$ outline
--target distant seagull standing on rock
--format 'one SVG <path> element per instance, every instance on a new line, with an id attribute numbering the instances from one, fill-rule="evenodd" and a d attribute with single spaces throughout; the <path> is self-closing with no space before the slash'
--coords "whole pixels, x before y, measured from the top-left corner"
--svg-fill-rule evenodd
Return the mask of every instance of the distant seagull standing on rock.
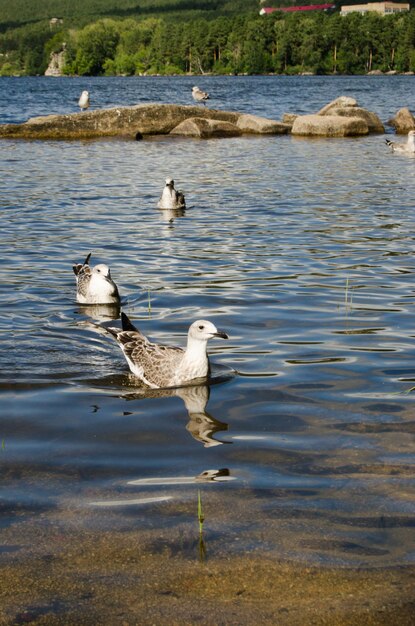
<path id="1" fill-rule="evenodd" d="M 154 388 L 177 387 L 199 378 L 205 378 L 210 374 L 210 369 L 207 351 L 207 343 L 210 338 L 217 337 L 228 339 L 228 335 L 224 332 L 219 330 L 209 321 L 201 320 L 194 322 L 189 329 L 186 349 L 152 343 L 133 325 L 125 313 L 121 313 L 122 329 L 114 328 L 105 329 L 115 337 L 123 352 L 132 373 L 148 386 Z"/>
<path id="2" fill-rule="evenodd" d="M 84 90 L 81 95 L 79 99 L 78 104 L 81 110 L 82 111 L 83 111 L 89 108 L 90 104 L 90 100 L 89 93 L 88 91 Z"/>
<path id="3" fill-rule="evenodd" d="M 386 139 L 385 140 L 387 144 L 393 152 L 397 152 L 409 154 L 415 154 L 415 130 L 410 130 L 408 133 L 407 142 L 406 144 L 402 143 L 397 143 L 393 141 Z"/>
<path id="4" fill-rule="evenodd" d="M 195 85 L 192 89 L 192 95 L 193 99 L 197 102 L 202 102 L 204 105 L 206 100 L 210 98 L 209 94 L 207 92 L 203 91 L 196 86 Z"/>
<path id="5" fill-rule="evenodd" d="M 86 258 L 84 263 L 77 264 L 72 267 L 75 274 L 77 283 L 77 301 L 82 304 L 109 304 L 120 305 L 120 298 L 117 286 L 112 280 L 109 267 L 104 264 L 99 264 L 91 268 L 89 264 L 91 253 L 89 253 Z"/>
<path id="6" fill-rule="evenodd" d="M 186 205 L 185 204 L 185 199 L 184 195 L 181 191 L 177 191 L 174 187 L 174 180 L 171 178 L 166 178 L 165 182 L 165 186 L 163 190 L 162 194 L 158 203 L 158 208 L 163 209 L 184 209 Z"/>

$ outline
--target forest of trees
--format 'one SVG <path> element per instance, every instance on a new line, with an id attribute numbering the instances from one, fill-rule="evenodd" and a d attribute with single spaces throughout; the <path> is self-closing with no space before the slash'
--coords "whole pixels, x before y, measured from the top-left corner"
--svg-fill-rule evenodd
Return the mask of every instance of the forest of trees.
<path id="1" fill-rule="evenodd" d="M 373 70 L 406 72 L 415 70 L 415 10 L 400 14 L 383 16 L 373 13 L 362 15 L 355 13 L 343 17 L 336 11 L 329 13 L 319 11 L 258 16 L 258 6 L 255 11 L 241 12 L 235 11 L 230 15 L 218 15 L 214 12 L 207 17 L 172 19 L 162 16 L 102 18 L 82 26 L 69 28 L 65 18 L 59 26 L 51 27 L 48 19 L 0 29 L 0 75 L 29 75 L 44 74 L 51 52 L 57 52 L 65 48 L 65 73 L 81 75 L 111 75 L 205 73 L 225 74 L 300 73 L 309 72 L 321 74 L 359 74 Z M 175 5 L 201 7 L 203 2 L 171 1 Z M 205 5 L 213 6 L 214 0 L 204 0 Z M 123 0 L 132 5 L 134 0 Z"/>

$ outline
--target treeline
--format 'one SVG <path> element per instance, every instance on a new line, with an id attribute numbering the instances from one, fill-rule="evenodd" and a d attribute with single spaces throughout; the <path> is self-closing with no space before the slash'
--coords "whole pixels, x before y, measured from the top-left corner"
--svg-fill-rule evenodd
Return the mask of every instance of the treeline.
<path id="1" fill-rule="evenodd" d="M 64 19 L 67 27 L 78 28 L 102 18 L 111 18 L 122 19 L 132 17 L 136 19 L 144 19 L 148 17 L 162 17 L 183 20 L 205 17 L 215 18 L 221 15 L 227 16 L 259 10 L 258 0 L 11 0 L 0 0 L 0 32 L 4 32 L 10 28 L 30 24 L 55 17 Z"/>
<path id="2" fill-rule="evenodd" d="M 103 19 L 79 29 L 51 31 L 49 23 L 29 25 L 0 34 L 0 74 L 43 74 L 51 53 L 65 48 L 65 73 L 73 75 L 112 75 L 206 73 L 225 74 L 299 73 L 308 72 L 323 74 L 360 74 L 373 70 L 406 72 L 415 70 L 415 9 L 403 14 L 382 16 L 375 13 L 363 15 L 355 13 L 342 17 L 337 13 L 311 12 L 267 15 L 250 14 L 184 21 L 172 21 L 161 18 L 133 19 Z"/>

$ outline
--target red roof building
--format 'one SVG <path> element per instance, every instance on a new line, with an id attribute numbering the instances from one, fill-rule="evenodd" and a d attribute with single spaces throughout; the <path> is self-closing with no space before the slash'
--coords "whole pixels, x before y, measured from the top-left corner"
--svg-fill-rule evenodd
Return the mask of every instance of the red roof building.
<path id="1" fill-rule="evenodd" d="M 308 11 L 319 10 L 325 10 L 335 8 L 335 4 L 331 4 L 325 3 L 327 4 L 306 5 L 302 6 L 280 7 L 276 8 L 272 7 L 265 7 L 260 10 L 260 15 L 264 15 L 272 13 L 277 11 L 284 12 Z"/>

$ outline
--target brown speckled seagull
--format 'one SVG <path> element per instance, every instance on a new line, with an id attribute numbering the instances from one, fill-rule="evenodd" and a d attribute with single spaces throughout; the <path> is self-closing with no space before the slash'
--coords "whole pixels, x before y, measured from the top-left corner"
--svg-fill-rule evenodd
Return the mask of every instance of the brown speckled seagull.
<path id="1" fill-rule="evenodd" d="M 194 86 L 192 89 L 192 96 L 195 101 L 199 103 L 201 101 L 204 105 L 206 100 L 210 98 L 209 94 L 198 87 Z"/>
<path id="2" fill-rule="evenodd" d="M 85 263 L 73 265 L 73 270 L 76 277 L 77 287 L 77 301 L 82 304 L 113 304 L 115 305 L 120 303 L 120 298 L 117 286 L 112 280 L 109 267 L 104 264 L 99 264 L 91 268 L 89 264 L 91 253 L 86 256 Z"/>
<path id="3" fill-rule="evenodd" d="M 200 320 L 193 323 L 189 329 L 186 349 L 152 343 L 133 325 L 125 313 L 121 313 L 122 329 L 112 328 L 106 328 L 116 339 L 122 350 L 132 373 L 148 386 L 154 388 L 178 387 L 195 379 L 208 377 L 210 369 L 207 351 L 207 341 L 214 337 L 228 338 L 227 334 L 218 330 L 210 321 Z"/>
<path id="4" fill-rule="evenodd" d="M 185 204 L 185 199 L 184 194 L 180 191 L 176 190 L 174 186 L 174 180 L 171 178 L 167 178 L 165 181 L 165 186 L 162 192 L 160 199 L 158 203 L 158 208 L 163 209 L 184 209 L 186 205 Z"/>
<path id="5" fill-rule="evenodd" d="M 407 153 L 405 154 L 415 155 L 415 130 L 409 130 L 406 143 L 397 143 L 394 141 L 387 139 L 384 140 L 393 152 Z"/>

